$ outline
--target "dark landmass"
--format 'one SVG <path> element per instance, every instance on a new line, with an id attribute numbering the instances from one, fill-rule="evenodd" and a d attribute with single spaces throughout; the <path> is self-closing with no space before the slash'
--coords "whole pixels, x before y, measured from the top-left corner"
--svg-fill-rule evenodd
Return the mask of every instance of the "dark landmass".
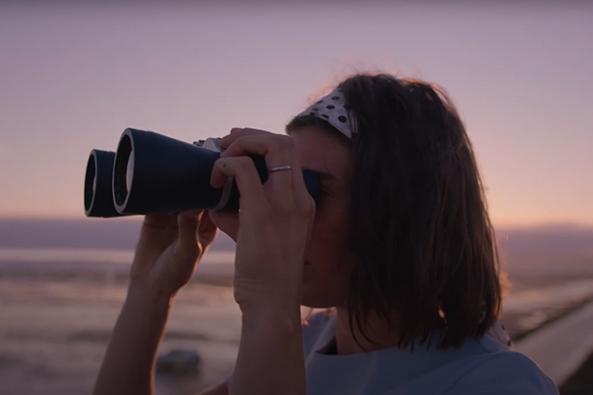
<path id="1" fill-rule="evenodd" d="M 101 248 L 130 250 L 134 248 L 137 242 L 142 221 L 142 216 L 110 218 L 62 219 L 0 219 L 0 247 L 37 248 Z M 235 245 L 234 241 L 220 230 L 211 248 L 218 250 L 234 250 Z"/>

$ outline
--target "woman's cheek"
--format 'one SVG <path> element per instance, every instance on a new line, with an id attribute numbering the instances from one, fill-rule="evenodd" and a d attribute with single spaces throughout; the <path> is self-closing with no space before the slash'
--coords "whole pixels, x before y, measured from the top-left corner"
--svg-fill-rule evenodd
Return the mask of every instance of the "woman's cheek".
<path id="1" fill-rule="evenodd" d="M 305 301 L 311 305 L 320 307 L 337 305 L 343 303 L 349 282 L 349 249 L 346 243 L 347 230 L 344 224 L 344 214 L 338 211 L 339 207 L 336 205 L 330 210 L 319 211 L 316 216 L 316 221 L 313 229 L 309 246 L 306 257 L 309 264 L 305 265 L 304 279 Z"/>

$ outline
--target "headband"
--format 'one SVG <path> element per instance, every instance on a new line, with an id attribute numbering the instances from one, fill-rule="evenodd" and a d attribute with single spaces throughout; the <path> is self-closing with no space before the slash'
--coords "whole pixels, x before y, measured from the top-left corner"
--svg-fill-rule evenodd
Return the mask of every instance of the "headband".
<path id="1" fill-rule="evenodd" d="M 343 92 L 337 87 L 334 90 L 311 105 L 297 116 L 312 115 L 327 122 L 351 140 L 353 134 L 356 133 L 356 121 L 353 114 L 350 110 L 350 106 L 346 103 Z"/>

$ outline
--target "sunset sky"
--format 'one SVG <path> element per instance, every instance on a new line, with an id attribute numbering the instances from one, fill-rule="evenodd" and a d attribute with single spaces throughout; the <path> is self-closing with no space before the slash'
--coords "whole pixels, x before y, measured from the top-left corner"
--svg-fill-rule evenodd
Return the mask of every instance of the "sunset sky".
<path id="1" fill-rule="evenodd" d="M 181 2 L 108 4 L 100 5 L 68 3 L 0 2 L 0 217 L 84 218 L 82 193 L 84 172 L 89 151 L 93 148 L 114 150 L 120 134 L 126 127 L 155 130 L 189 142 L 202 138 L 227 134 L 232 127 L 252 127 L 278 132 L 317 92 L 357 71 L 382 71 L 429 80 L 445 87 L 458 108 L 475 146 L 494 224 L 527 225 L 554 222 L 566 222 L 593 225 L 593 6 L 580 2 L 538 5 L 534 2 L 474 7 L 470 1 L 446 6 L 432 4 L 410 5 L 363 2 L 295 2 L 292 6 L 270 3 Z"/>

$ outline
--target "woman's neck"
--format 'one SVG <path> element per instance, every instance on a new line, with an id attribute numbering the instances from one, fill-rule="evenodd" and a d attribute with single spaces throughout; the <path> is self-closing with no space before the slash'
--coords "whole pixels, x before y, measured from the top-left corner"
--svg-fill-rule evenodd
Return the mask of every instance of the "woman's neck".
<path id="1" fill-rule="evenodd" d="M 365 332 L 375 343 L 369 342 L 362 334 L 355 321 L 353 323 L 353 330 L 355 331 L 356 337 L 360 345 L 355 341 L 349 326 L 349 313 L 347 309 L 342 307 L 336 307 L 336 344 L 337 354 L 349 354 L 373 351 L 389 347 L 393 347 L 397 345 L 398 331 L 396 329 L 389 327 L 388 323 L 380 319 L 376 314 L 371 313 L 365 323 Z"/>

